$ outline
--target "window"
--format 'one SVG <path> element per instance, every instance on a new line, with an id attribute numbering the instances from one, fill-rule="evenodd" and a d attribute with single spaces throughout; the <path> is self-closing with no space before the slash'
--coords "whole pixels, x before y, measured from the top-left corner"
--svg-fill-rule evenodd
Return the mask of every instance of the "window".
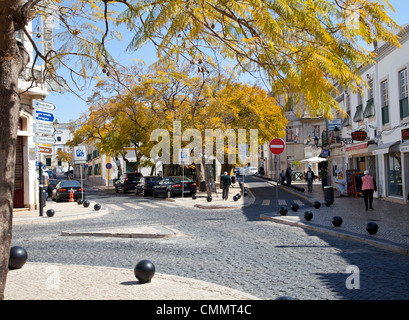
<path id="1" fill-rule="evenodd" d="M 287 126 L 286 129 L 286 142 L 293 142 L 294 140 L 294 130 L 293 126 Z"/>
<path id="2" fill-rule="evenodd" d="M 388 80 L 384 80 L 386 81 L 381 82 L 381 94 L 382 98 L 381 100 L 382 120 L 382 124 L 384 125 L 388 123 L 389 123 L 389 85 Z"/>
<path id="3" fill-rule="evenodd" d="M 354 122 L 358 122 L 363 120 L 363 116 L 362 111 L 363 111 L 362 100 L 362 95 L 361 91 L 358 91 L 358 106 L 356 107 L 356 111 L 353 120 Z"/>
<path id="4" fill-rule="evenodd" d="M 409 116 L 408 94 L 408 73 L 407 68 L 399 72 L 399 79 L 400 99 L 400 118 L 402 119 Z"/>
<path id="5" fill-rule="evenodd" d="M 351 124 L 351 96 L 348 94 L 346 94 L 345 102 L 346 106 L 346 110 L 347 116 L 343 121 L 342 125 L 345 126 L 350 126 Z"/>
<path id="6" fill-rule="evenodd" d="M 313 130 L 313 137 L 318 137 L 319 139 L 320 135 L 320 126 L 318 125 L 314 125 L 312 126 Z"/>
<path id="7" fill-rule="evenodd" d="M 57 136 L 57 141 L 60 142 L 61 142 L 61 137 L 59 136 Z"/>

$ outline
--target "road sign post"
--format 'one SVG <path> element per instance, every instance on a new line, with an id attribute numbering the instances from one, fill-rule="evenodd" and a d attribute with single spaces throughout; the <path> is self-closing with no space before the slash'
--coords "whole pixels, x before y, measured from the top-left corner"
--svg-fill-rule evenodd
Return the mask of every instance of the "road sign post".
<path id="1" fill-rule="evenodd" d="M 276 203 L 276 207 L 278 211 L 278 192 L 279 172 L 279 155 L 284 152 L 286 146 L 285 142 L 281 139 L 279 138 L 275 138 L 270 141 L 269 146 L 270 151 L 276 156 Z"/>
<path id="2" fill-rule="evenodd" d="M 180 150 L 179 148 L 179 162 L 181 166 L 182 164 L 182 199 L 184 196 L 184 169 L 183 165 L 186 165 L 190 163 L 190 149 L 184 148 L 186 149 L 181 148 Z"/>

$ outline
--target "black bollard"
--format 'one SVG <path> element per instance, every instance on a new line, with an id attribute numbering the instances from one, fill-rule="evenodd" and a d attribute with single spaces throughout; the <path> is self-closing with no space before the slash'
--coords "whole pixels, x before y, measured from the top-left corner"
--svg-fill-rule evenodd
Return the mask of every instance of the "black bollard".
<path id="1" fill-rule="evenodd" d="M 47 216 L 49 217 L 53 217 L 55 213 L 56 212 L 52 209 L 48 209 L 46 213 Z"/>
<path id="2" fill-rule="evenodd" d="M 321 205 L 322 204 L 318 201 L 315 201 L 313 205 L 315 207 L 313 208 L 319 209 Z"/>
<path id="3" fill-rule="evenodd" d="M 142 260 L 135 266 L 134 271 L 135 276 L 139 281 L 140 284 L 142 284 L 150 282 L 153 277 L 155 273 L 155 267 L 153 263 L 151 261 L 147 260 Z"/>
<path id="4" fill-rule="evenodd" d="M 304 214 L 304 219 L 307 221 L 311 221 L 313 217 L 313 213 L 310 211 L 306 211 Z"/>
<path id="5" fill-rule="evenodd" d="M 77 201 L 78 206 L 79 205 L 82 205 L 83 203 L 83 201 L 80 197 Z"/>
<path id="6" fill-rule="evenodd" d="M 279 211 L 282 216 L 285 216 L 287 214 L 288 210 L 286 207 L 281 207 Z"/>
<path id="7" fill-rule="evenodd" d="M 233 199 L 235 202 L 238 201 L 239 198 L 238 198 L 236 194 L 234 197 L 233 195 Z"/>
<path id="8" fill-rule="evenodd" d="M 372 235 L 376 234 L 379 228 L 377 224 L 374 222 L 369 222 L 366 227 L 367 232 Z"/>
<path id="9" fill-rule="evenodd" d="M 83 202 L 83 206 L 86 208 L 89 207 L 90 203 L 88 200 L 86 200 Z"/>
<path id="10" fill-rule="evenodd" d="M 297 212 L 299 208 L 299 205 L 298 204 L 294 202 L 291 206 L 291 209 L 295 212 Z"/>
<path id="11" fill-rule="evenodd" d="M 97 203 L 97 204 L 94 205 L 94 210 L 98 211 L 99 210 L 101 209 L 101 205 Z"/>
<path id="12" fill-rule="evenodd" d="M 343 222 L 342 218 L 338 216 L 334 216 L 332 220 L 332 224 L 336 227 L 340 227 L 341 226 Z"/>
<path id="13" fill-rule="evenodd" d="M 8 264 L 8 268 L 11 270 L 16 269 L 20 269 L 26 263 L 28 256 L 27 252 L 23 247 L 17 246 L 13 246 L 10 250 L 10 255 Z"/>
<path id="14" fill-rule="evenodd" d="M 206 202 L 211 202 L 212 200 L 212 196 L 207 196 L 206 200 L 208 201 Z"/>
<path id="15" fill-rule="evenodd" d="M 195 194 L 193 194 L 192 197 L 193 200 L 196 200 L 197 199 L 197 195 Z"/>

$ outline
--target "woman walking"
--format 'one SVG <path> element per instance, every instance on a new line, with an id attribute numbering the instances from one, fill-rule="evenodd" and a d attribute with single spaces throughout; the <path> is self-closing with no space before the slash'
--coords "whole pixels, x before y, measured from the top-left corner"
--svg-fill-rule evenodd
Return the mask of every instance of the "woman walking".
<path id="1" fill-rule="evenodd" d="M 366 211 L 368 211 L 368 201 L 369 203 L 369 208 L 373 210 L 373 205 L 372 207 L 373 201 L 373 197 L 374 191 L 375 193 L 377 189 L 376 186 L 376 182 L 374 178 L 370 175 L 368 170 L 366 170 L 363 177 L 362 178 L 362 191 L 364 198 L 365 203 Z"/>

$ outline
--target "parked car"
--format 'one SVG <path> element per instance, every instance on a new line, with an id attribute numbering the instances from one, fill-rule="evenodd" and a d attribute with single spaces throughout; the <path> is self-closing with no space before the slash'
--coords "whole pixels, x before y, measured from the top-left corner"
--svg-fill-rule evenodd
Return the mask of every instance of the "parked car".
<path id="1" fill-rule="evenodd" d="M 136 184 L 140 179 L 143 175 L 140 173 L 134 172 L 132 173 L 125 173 L 121 175 L 119 179 L 115 182 L 115 189 L 116 193 L 119 193 L 120 191 L 125 194 L 128 191 L 135 190 L 135 186 Z"/>
<path id="2" fill-rule="evenodd" d="M 146 176 L 141 178 L 138 182 L 135 187 L 135 193 L 136 195 L 140 194 L 143 196 L 150 195 L 148 194 L 153 194 L 153 187 L 158 184 L 161 180 L 162 178 L 158 176 Z"/>
<path id="3" fill-rule="evenodd" d="M 70 190 L 73 189 L 74 193 L 74 201 L 81 198 L 83 193 L 83 195 L 85 200 L 85 189 L 82 188 L 80 183 L 78 181 L 74 180 L 61 180 L 55 187 L 52 191 L 52 200 L 59 202 L 63 200 L 69 200 L 70 198 Z"/>
<path id="4" fill-rule="evenodd" d="M 52 196 L 52 192 L 53 190 L 60 181 L 61 180 L 55 179 L 51 179 L 50 177 L 49 181 L 48 188 L 47 192 L 48 190 L 48 196 Z"/>
<path id="5" fill-rule="evenodd" d="M 49 178 L 50 179 L 57 179 L 56 173 L 52 171 L 47 171 Z"/>
<path id="6" fill-rule="evenodd" d="M 159 196 L 169 197 L 168 198 L 182 195 L 182 188 L 184 195 L 190 196 L 196 193 L 196 183 L 188 177 L 176 176 L 171 177 L 166 177 L 159 181 L 158 185 L 154 186 L 153 191 L 153 195 L 155 198 Z M 181 187 L 183 183 L 183 188 Z"/>
<path id="7" fill-rule="evenodd" d="M 236 175 L 240 176 L 245 175 L 254 175 L 258 174 L 258 168 L 256 167 L 239 167 L 235 169 L 236 171 Z"/>

